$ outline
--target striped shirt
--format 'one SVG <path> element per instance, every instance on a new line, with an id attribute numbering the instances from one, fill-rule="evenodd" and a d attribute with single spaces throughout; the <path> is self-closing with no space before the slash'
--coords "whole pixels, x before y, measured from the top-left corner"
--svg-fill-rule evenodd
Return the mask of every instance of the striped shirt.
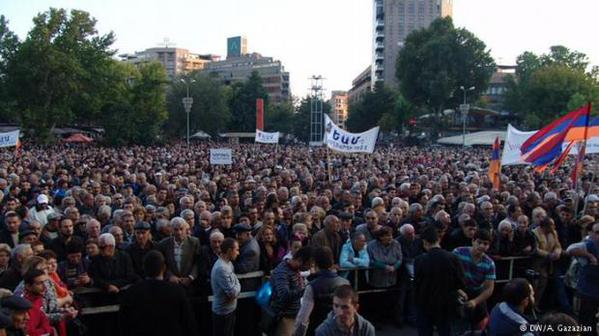
<path id="1" fill-rule="evenodd" d="M 472 258 L 471 251 L 471 247 L 457 247 L 453 252 L 458 258 L 463 267 L 466 287 L 470 290 L 477 291 L 481 290 L 485 280 L 495 280 L 496 278 L 495 265 L 493 260 L 485 254 L 484 254 L 479 262 L 475 264 Z"/>

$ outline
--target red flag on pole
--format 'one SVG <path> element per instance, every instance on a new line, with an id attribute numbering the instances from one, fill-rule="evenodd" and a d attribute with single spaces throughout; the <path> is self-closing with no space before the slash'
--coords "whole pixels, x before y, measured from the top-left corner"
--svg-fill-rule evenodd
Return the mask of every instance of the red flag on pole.
<path id="1" fill-rule="evenodd" d="M 500 144 L 499 137 L 496 137 L 492 149 L 492 155 L 489 167 L 489 172 L 488 170 L 489 177 L 493 185 L 493 189 L 499 190 L 500 186 L 501 169 L 500 151 Z"/>
<path id="2" fill-rule="evenodd" d="M 256 128 L 259 130 L 264 130 L 264 101 L 262 98 L 258 98 L 257 100 L 256 98 Z"/>

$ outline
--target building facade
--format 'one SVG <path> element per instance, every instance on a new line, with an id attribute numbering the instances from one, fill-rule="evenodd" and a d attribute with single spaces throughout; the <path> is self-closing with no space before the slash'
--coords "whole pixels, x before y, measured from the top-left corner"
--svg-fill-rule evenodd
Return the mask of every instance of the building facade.
<path id="1" fill-rule="evenodd" d="M 348 93 L 348 104 L 351 105 L 356 103 L 360 101 L 366 93 L 371 91 L 371 84 L 372 66 L 369 66 L 359 74 L 352 82 L 352 86 Z"/>
<path id="2" fill-rule="evenodd" d="M 516 65 L 498 65 L 495 72 L 493 73 L 489 82 L 487 89 L 480 98 L 487 104 L 487 108 L 494 111 L 503 113 L 506 112 L 504 108 L 504 96 L 507 89 L 507 76 L 515 76 L 516 69 Z"/>
<path id="3" fill-rule="evenodd" d="M 271 101 L 277 103 L 289 101 L 290 97 L 289 76 L 289 72 L 286 72 L 281 62 L 270 57 L 265 57 L 257 53 L 251 53 L 242 55 L 238 57 L 228 56 L 226 60 L 212 62 L 205 64 L 203 71 L 210 73 L 220 79 L 224 84 L 229 85 L 236 82 L 242 82 L 248 79 L 254 70 L 262 77 L 264 87 L 269 95 Z"/>
<path id="4" fill-rule="evenodd" d="M 193 71 L 202 70 L 208 62 L 219 60 L 220 56 L 210 55 L 203 55 L 191 53 L 186 49 L 178 48 L 160 47 L 158 48 L 151 48 L 140 52 L 136 52 L 132 54 L 123 54 L 119 55 L 122 61 L 123 61 L 135 64 L 140 64 L 154 61 L 158 61 L 165 67 L 169 80 L 172 80 L 178 76 Z"/>
<path id="5" fill-rule="evenodd" d="M 346 128 L 346 123 L 348 116 L 348 93 L 345 91 L 332 91 L 331 96 L 329 103 L 331 106 L 331 110 L 330 115 L 332 120 L 340 127 L 344 129 Z"/>
<path id="6" fill-rule="evenodd" d="M 373 37 L 372 82 L 371 86 L 373 89 L 376 82 L 383 81 L 387 86 L 397 87 L 398 83 L 395 75 L 396 61 L 399 50 L 403 47 L 406 38 L 412 31 L 428 27 L 432 21 L 441 17 L 452 16 L 453 6 L 453 0 L 374 0 Z"/>

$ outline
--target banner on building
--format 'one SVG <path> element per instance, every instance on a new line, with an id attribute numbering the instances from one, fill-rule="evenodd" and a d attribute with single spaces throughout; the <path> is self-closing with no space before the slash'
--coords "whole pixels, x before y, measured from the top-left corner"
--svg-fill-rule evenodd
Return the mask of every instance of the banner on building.
<path id="1" fill-rule="evenodd" d="M 231 165 L 233 160 L 232 155 L 232 150 L 228 148 L 221 148 L 219 149 L 210 149 L 210 164 L 213 165 Z"/>
<path id="2" fill-rule="evenodd" d="M 256 128 L 260 130 L 264 130 L 264 101 L 262 98 L 258 98 L 257 100 L 256 98 Z"/>
<path id="3" fill-rule="evenodd" d="M 280 132 L 264 132 L 258 129 L 256 129 L 255 142 L 259 143 L 274 144 L 278 144 L 279 140 Z"/>
<path id="4" fill-rule="evenodd" d="M 12 147 L 17 146 L 17 142 L 19 138 L 20 130 L 16 130 L 10 132 L 0 133 L 0 147 Z"/>
<path id="5" fill-rule="evenodd" d="M 502 166 L 506 165 L 529 164 L 522 159 L 520 149 L 523 143 L 531 136 L 538 131 L 523 132 L 510 125 L 508 127 L 503 150 L 501 164 Z M 586 153 L 599 153 L 599 137 L 594 137 L 587 140 Z M 578 150 L 577 146 L 573 146 L 568 155 L 578 155 Z M 563 149 L 565 149 L 569 144 L 569 142 L 564 142 Z"/>
<path id="6" fill-rule="evenodd" d="M 329 116 L 325 114 L 325 128 L 324 141 L 328 147 L 334 150 L 342 152 L 353 153 L 359 152 L 366 153 L 373 153 L 378 136 L 379 130 L 378 126 L 362 133 L 350 133 L 340 128 L 331 120 Z"/>

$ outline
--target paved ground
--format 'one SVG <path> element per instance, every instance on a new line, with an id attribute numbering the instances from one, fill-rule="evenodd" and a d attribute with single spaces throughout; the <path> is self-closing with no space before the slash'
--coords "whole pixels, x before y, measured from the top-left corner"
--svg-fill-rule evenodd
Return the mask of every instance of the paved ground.
<path id="1" fill-rule="evenodd" d="M 412 327 L 406 326 L 400 329 L 392 325 L 382 325 L 381 329 L 376 330 L 376 335 L 379 336 L 393 336 L 397 335 L 406 336 L 417 336 L 417 332 L 416 328 Z"/>

